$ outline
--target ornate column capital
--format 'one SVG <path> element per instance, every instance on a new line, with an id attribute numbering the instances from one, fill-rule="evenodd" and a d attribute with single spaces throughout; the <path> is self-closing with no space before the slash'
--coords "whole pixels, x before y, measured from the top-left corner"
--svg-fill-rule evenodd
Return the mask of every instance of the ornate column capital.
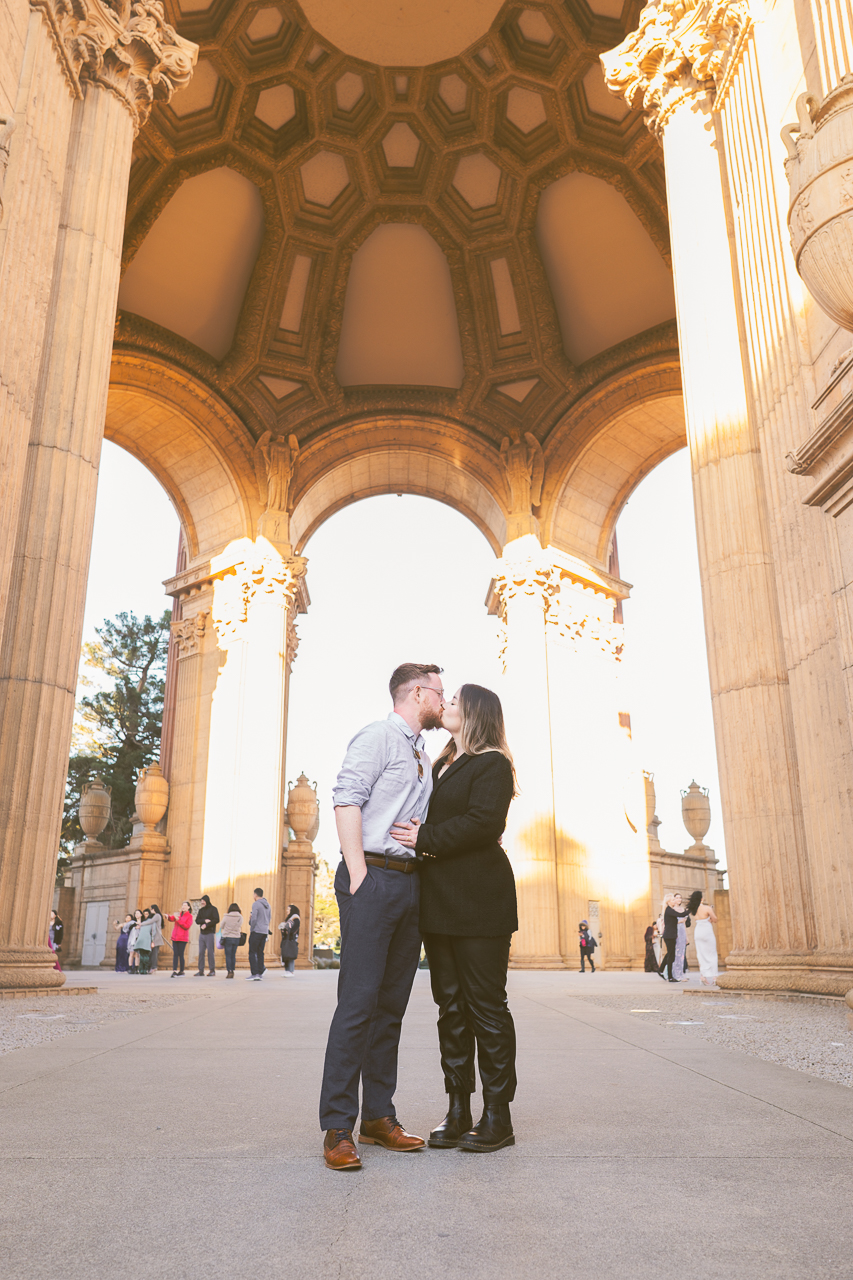
<path id="1" fill-rule="evenodd" d="M 175 640 L 177 656 L 179 660 L 196 655 L 200 649 L 205 630 L 208 615 L 206 611 L 201 611 L 193 617 L 176 622 L 171 623 L 171 633 Z"/>
<path id="2" fill-rule="evenodd" d="M 540 547 L 538 554 L 503 557 L 498 562 L 491 589 L 496 600 L 496 607 L 490 610 L 504 618 L 509 604 L 520 599 L 525 599 L 537 605 L 544 611 L 548 606 L 551 595 L 559 588 L 554 580 L 554 564 Z"/>
<path id="3" fill-rule="evenodd" d="M 577 651 L 597 651 L 617 662 L 621 662 L 624 641 L 623 626 L 614 619 L 614 600 L 612 596 L 564 578 L 556 587 L 550 599 L 546 617 L 549 636 Z"/>
<path id="4" fill-rule="evenodd" d="M 303 557 L 282 558 L 272 551 L 266 552 L 258 548 L 253 558 L 219 570 L 215 575 L 214 599 L 211 616 L 221 642 L 229 643 L 243 638 L 253 610 L 264 601 L 281 606 L 290 616 L 300 580 L 306 572 L 307 559 Z"/>
<path id="5" fill-rule="evenodd" d="M 145 124 L 155 101 L 169 102 L 174 91 L 188 85 L 197 58 L 198 46 L 182 37 L 167 23 L 161 0 L 30 0 L 31 6 L 42 11 L 50 27 L 59 58 L 75 96 L 80 96 L 82 81 L 93 81 L 116 95 L 130 111 L 136 132 Z"/>
<path id="6" fill-rule="evenodd" d="M 632 107 L 642 105 L 646 113 L 646 125 L 658 137 L 669 115 L 682 103 L 692 98 L 722 92 L 723 84 L 752 25 L 748 0 L 651 0 L 641 12 L 638 27 L 619 46 L 600 56 L 606 83 L 611 92 L 623 98 Z"/>

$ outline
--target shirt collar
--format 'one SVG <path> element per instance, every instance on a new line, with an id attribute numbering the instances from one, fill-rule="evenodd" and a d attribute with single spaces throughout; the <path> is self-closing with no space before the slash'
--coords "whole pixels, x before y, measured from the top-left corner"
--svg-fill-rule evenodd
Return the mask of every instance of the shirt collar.
<path id="1" fill-rule="evenodd" d="M 420 733 L 416 734 L 407 723 L 404 718 L 394 711 L 388 714 L 387 719 L 401 729 L 408 738 L 416 742 L 421 738 Z"/>

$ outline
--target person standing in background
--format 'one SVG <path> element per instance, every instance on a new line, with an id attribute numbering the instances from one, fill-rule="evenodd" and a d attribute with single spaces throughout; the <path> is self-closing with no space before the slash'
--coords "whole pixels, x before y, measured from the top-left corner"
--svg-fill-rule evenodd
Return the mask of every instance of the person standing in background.
<path id="1" fill-rule="evenodd" d="M 271 916 L 271 907 L 261 887 L 254 890 L 254 902 L 250 913 L 249 932 L 249 950 L 250 972 L 246 980 L 261 980 L 265 972 L 264 950 L 269 933 Z"/>
<path id="2" fill-rule="evenodd" d="M 63 936 L 64 928 L 62 920 L 56 912 L 52 910 L 50 914 L 49 939 L 49 945 L 56 955 L 55 969 L 62 971 L 58 955 Z"/>
<path id="3" fill-rule="evenodd" d="M 243 918 L 238 905 L 232 901 L 221 923 L 221 940 L 226 962 L 226 979 L 234 979 L 237 949 L 240 944 L 240 939 L 243 934 Z"/>
<path id="4" fill-rule="evenodd" d="M 581 921 L 578 927 L 579 937 L 579 943 L 581 966 L 580 972 L 585 973 L 585 960 L 589 963 L 591 972 L 595 973 L 595 967 L 593 957 L 593 953 L 596 946 L 596 943 L 589 931 L 589 926 L 587 921 Z"/>
<path id="5" fill-rule="evenodd" d="M 301 920 L 298 909 L 295 905 L 291 904 L 288 909 L 288 914 L 285 920 L 279 927 L 281 934 L 281 960 L 284 967 L 286 977 L 294 976 L 295 964 L 298 953 L 298 943 Z"/>
<path id="6" fill-rule="evenodd" d="M 128 946 L 129 934 L 134 922 L 131 914 L 126 914 L 125 921 L 122 925 L 118 920 L 114 920 L 114 928 L 117 932 L 115 972 L 126 972 L 128 968 Z"/>
<path id="7" fill-rule="evenodd" d="M 153 920 L 149 910 L 145 909 L 142 913 L 142 920 L 138 928 L 137 938 L 135 944 L 135 951 L 139 958 L 140 970 L 140 975 L 147 975 L 150 971 L 151 948 L 153 935 Z"/>
<path id="8" fill-rule="evenodd" d="M 171 939 L 171 943 L 173 954 L 173 966 L 172 977 L 185 975 L 185 953 L 190 931 L 193 921 L 192 908 L 190 902 L 185 900 L 182 904 L 180 912 L 175 914 L 171 914 L 166 918 L 174 924 Z"/>
<path id="9" fill-rule="evenodd" d="M 132 975 L 139 973 L 139 959 L 135 951 L 140 926 L 142 922 L 142 913 L 140 909 L 137 909 L 134 914 L 133 923 L 128 936 L 128 972 Z"/>
<path id="10" fill-rule="evenodd" d="M 688 910 L 694 918 L 694 940 L 702 985 L 716 986 L 718 971 L 718 956 L 715 933 L 712 926 L 717 922 L 717 918 L 711 907 L 704 903 L 702 891 L 697 890 L 692 893 L 688 903 Z"/>
<path id="11" fill-rule="evenodd" d="M 656 925 L 653 923 L 647 927 L 644 937 L 645 947 L 644 972 L 653 972 L 657 971 L 660 962 L 656 955 L 654 948 L 656 929 Z"/>
<path id="12" fill-rule="evenodd" d="M 673 976 L 676 981 L 685 980 L 685 972 L 687 968 L 686 956 L 687 942 L 687 928 L 690 922 L 689 912 L 685 910 L 682 914 L 682 918 L 678 919 L 674 962 L 673 967 Z M 681 893 L 675 893 L 673 897 L 673 902 L 676 912 L 681 912 L 683 907 L 683 901 Z"/>
<path id="13" fill-rule="evenodd" d="M 164 944 L 164 937 L 162 932 L 163 918 L 162 912 L 157 904 L 152 904 L 149 909 L 151 916 L 153 927 L 152 934 L 151 965 L 150 970 L 152 973 L 157 971 L 158 967 L 158 960 L 160 947 Z"/>
<path id="14" fill-rule="evenodd" d="M 669 894 L 664 900 L 662 913 L 664 926 L 662 936 L 666 951 L 664 958 L 658 969 L 658 974 L 665 980 L 672 982 L 678 981 L 673 975 L 673 971 L 678 933 L 678 923 L 688 915 L 687 910 L 680 910 L 681 896 Z M 679 904 L 676 908 L 676 899 Z M 668 979 L 666 974 L 668 968 Z"/>
<path id="15" fill-rule="evenodd" d="M 216 928 L 220 920 L 218 909 L 212 905 L 208 894 L 203 894 L 202 899 L 202 905 L 196 914 L 195 921 L 200 927 L 198 958 L 198 970 L 195 976 L 204 976 L 204 961 L 207 954 L 208 968 L 208 976 L 215 976 L 215 942 Z"/>

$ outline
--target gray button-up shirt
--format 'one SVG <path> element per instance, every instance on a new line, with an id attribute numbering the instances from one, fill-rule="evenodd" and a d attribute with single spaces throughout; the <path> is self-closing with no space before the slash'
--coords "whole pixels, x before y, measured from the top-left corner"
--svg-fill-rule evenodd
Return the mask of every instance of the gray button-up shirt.
<path id="1" fill-rule="evenodd" d="M 422 735 L 416 735 L 401 716 L 392 711 L 385 720 L 372 723 L 355 735 L 350 742 L 333 793 L 334 806 L 356 806 L 362 809 L 363 851 L 408 858 L 415 855 L 390 837 L 390 828 L 396 823 L 425 818 L 432 790 L 431 762 L 426 754 Z M 423 776 L 419 777 L 415 750 L 419 752 Z"/>

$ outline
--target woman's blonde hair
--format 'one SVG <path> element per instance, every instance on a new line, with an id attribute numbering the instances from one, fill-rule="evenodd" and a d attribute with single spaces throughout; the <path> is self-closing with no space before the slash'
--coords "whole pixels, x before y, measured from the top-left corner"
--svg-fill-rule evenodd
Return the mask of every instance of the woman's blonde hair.
<path id="1" fill-rule="evenodd" d="M 458 706 L 462 721 L 459 737 L 461 754 L 476 755 L 491 751 L 497 751 L 509 761 L 512 770 L 514 795 L 518 795 L 518 784 L 512 755 L 507 743 L 501 702 L 497 694 L 487 688 L 474 684 L 463 684 L 458 693 Z M 452 763 L 456 756 L 456 741 L 451 737 L 437 759 L 438 764 Z"/>

